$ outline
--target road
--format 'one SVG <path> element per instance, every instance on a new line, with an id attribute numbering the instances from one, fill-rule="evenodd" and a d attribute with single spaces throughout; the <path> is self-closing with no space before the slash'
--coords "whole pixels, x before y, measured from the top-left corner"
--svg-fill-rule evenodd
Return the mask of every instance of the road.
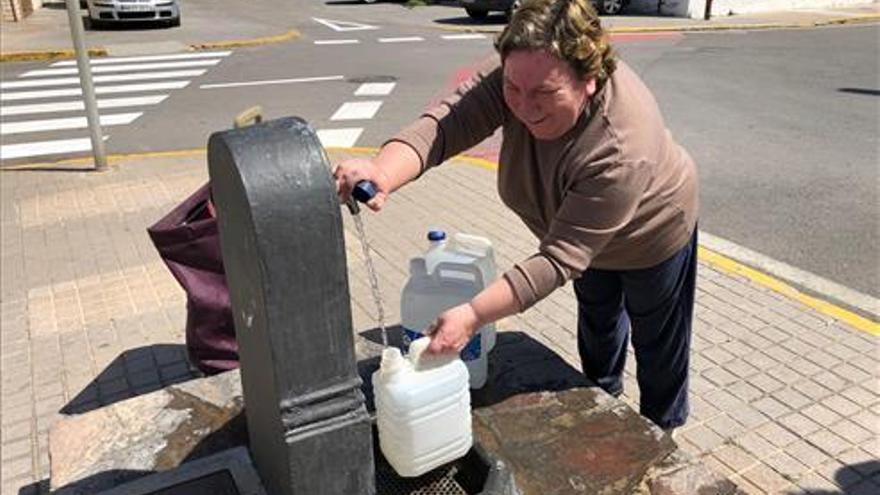
<path id="1" fill-rule="evenodd" d="M 621 56 L 641 74 L 657 96 L 673 133 L 695 156 L 701 172 L 701 230 L 877 298 L 880 293 L 880 263 L 876 249 L 878 238 L 878 145 L 880 105 L 876 48 L 878 25 L 801 30 L 618 36 L 615 41 Z M 111 154 L 198 148 L 204 146 L 211 132 L 228 127 L 235 113 L 256 103 L 264 106 L 266 118 L 297 114 L 315 125 L 328 146 L 377 146 L 470 72 L 476 62 L 493 54 L 490 36 L 461 36 L 412 21 L 419 16 L 394 4 L 365 5 L 341 2 L 310 5 L 300 12 L 297 27 L 305 35 L 297 42 L 206 53 L 197 58 L 116 61 L 106 64 L 98 85 L 118 88 L 100 98 L 115 100 L 104 113 L 119 114 L 105 130 Z M 72 110 L 53 105 L 72 97 L 24 95 L 18 93 L 71 88 L 63 83 L 34 87 L 32 81 L 75 76 L 70 65 L 43 62 L 3 64 L 3 157 L 21 152 L 21 158 L 4 159 L 4 165 L 77 155 L 72 152 L 47 157 L 25 156 L 34 149 L 24 143 L 63 140 L 66 146 L 83 146 L 84 130 L 50 129 L 74 125 Z M 498 143 L 490 142 L 475 151 L 490 158 Z M 450 24 L 462 14 L 450 8 Z M 118 87 L 158 83 L 163 86 Z"/>

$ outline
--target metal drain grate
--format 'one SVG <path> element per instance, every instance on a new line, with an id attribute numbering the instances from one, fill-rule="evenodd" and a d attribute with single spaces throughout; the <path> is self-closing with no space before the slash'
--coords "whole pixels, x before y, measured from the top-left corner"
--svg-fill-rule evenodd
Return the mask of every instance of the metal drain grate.
<path id="1" fill-rule="evenodd" d="M 413 478 L 406 478 L 400 477 L 383 456 L 377 447 L 374 452 L 376 475 L 376 495 L 469 495 L 483 493 L 489 472 L 489 464 L 474 448 L 460 459 L 437 468 L 419 477 Z"/>

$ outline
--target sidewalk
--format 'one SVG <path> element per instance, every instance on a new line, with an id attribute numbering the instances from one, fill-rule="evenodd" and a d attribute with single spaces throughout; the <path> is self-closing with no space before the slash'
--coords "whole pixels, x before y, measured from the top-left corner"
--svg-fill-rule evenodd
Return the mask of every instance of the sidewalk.
<path id="1" fill-rule="evenodd" d="M 113 171 L 101 174 L 70 171 L 0 171 L 2 226 L 2 329 L 0 350 L 2 382 L 2 495 L 44 493 L 48 478 L 47 431 L 57 414 L 83 412 L 190 378 L 182 348 L 186 299 L 150 244 L 145 229 L 207 179 L 203 152 L 173 157 L 123 159 Z M 701 251 L 692 360 L 692 417 L 676 438 L 683 448 L 741 485 L 747 493 L 878 493 L 880 489 L 880 360 L 876 322 L 863 322 L 874 336 L 732 272 L 730 262 L 718 263 L 719 254 Z M 374 251 L 389 322 L 398 321 L 399 295 L 407 276 L 408 258 L 424 249 L 424 233 L 431 225 L 488 236 L 494 243 L 500 270 L 532 253 L 537 243 L 515 217 L 502 206 L 495 191 L 494 172 L 475 160 L 457 159 L 396 194 L 382 215 L 365 214 L 366 229 Z M 575 340 L 576 305 L 569 285 L 521 316 L 506 319 L 498 325 L 502 331 L 524 331 L 579 368 Z M 375 313 L 357 240 L 349 216 L 344 214 L 355 331 L 375 327 Z M 638 395 L 630 353 L 624 400 L 635 407 Z M 352 155 L 333 152 L 333 161 Z M 455 199 L 435 191 L 456 191 Z"/>
<path id="2" fill-rule="evenodd" d="M 296 27 L 311 21 L 293 12 L 279 11 L 266 2 L 242 2 L 226 0 L 217 5 L 189 2 L 184 6 L 182 27 L 172 29 L 86 30 L 86 43 L 94 56 L 157 53 L 286 42 L 301 37 Z M 863 22 L 880 22 L 880 3 L 867 3 L 863 6 L 832 9 L 795 10 L 745 15 L 721 16 L 706 20 L 636 14 L 602 17 L 602 24 L 612 32 L 693 31 L 743 29 L 795 28 Z M 67 15 L 56 0 L 19 23 L 4 23 L 0 38 L 0 61 L 73 58 Z M 498 15 L 486 21 L 475 21 L 466 16 L 462 8 L 447 4 L 406 9 L 401 5 L 372 5 L 394 12 L 394 25 L 457 31 L 492 33 L 500 32 L 505 24 Z"/>

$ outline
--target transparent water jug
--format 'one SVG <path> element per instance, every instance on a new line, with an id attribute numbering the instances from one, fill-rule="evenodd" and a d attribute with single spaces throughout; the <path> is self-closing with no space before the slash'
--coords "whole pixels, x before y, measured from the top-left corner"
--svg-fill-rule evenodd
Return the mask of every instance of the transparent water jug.
<path id="1" fill-rule="evenodd" d="M 495 278 L 494 256 L 490 242 L 485 238 L 464 234 L 456 234 L 449 243 L 443 231 L 431 231 L 428 235 L 430 246 L 426 253 L 410 260 L 410 276 L 403 290 L 401 298 L 401 324 L 412 341 L 421 337 L 425 329 L 445 310 L 468 301 L 478 293 Z M 485 384 L 488 368 L 488 353 L 495 344 L 495 327 L 493 323 L 479 329 L 475 336 L 462 351 L 461 356 L 470 374 L 470 388 L 479 389 Z"/>
<path id="2" fill-rule="evenodd" d="M 380 449 L 391 466 L 403 477 L 415 477 L 465 455 L 472 445 L 471 411 L 467 368 L 457 356 L 423 354 L 430 339 L 422 338 L 413 342 L 407 357 L 403 357 L 397 348 L 386 348 L 383 352 L 379 370 L 372 375 Z"/>

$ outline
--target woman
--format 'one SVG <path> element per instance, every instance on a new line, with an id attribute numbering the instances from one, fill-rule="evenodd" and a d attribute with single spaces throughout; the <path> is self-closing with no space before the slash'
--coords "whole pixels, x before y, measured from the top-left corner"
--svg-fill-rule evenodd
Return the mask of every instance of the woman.
<path id="1" fill-rule="evenodd" d="M 641 399 L 640 412 L 666 430 L 685 424 L 688 412 L 688 364 L 696 269 L 697 176 L 692 159 L 669 135 L 652 94 L 628 66 L 616 60 L 589 0 L 528 0 L 519 10 L 495 42 L 501 63 L 488 68 L 386 143 L 373 159 L 344 161 L 334 172 L 340 197 L 347 200 L 353 185 L 362 180 L 375 181 L 379 192 L 367 206 L 380 211 L 389 194 L 434 166 L 491 136 L 499 126 L 503 129 L 498 175 L 499 195 L 541 241 L 535 254 L 519 263 L 467 303 L 444 311 L 430 327 L 432 352 L 459 352 L 480 326 L 527 309 L 571 279 L 578 299 L 578 345 L 585 375 L 614 396 L 621 393 L 627 341 L 631 325 Z"/>

